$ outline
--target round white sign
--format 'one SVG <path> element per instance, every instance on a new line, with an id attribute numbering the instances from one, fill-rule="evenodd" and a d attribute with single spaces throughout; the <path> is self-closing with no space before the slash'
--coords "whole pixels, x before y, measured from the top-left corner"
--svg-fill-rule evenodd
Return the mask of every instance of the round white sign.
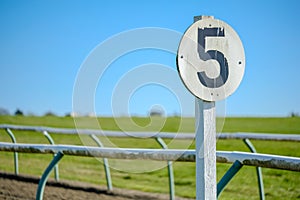
<path id="1" fill-rule="evenodd" d="M 245 61 L 244 49 L 241 40 L 237 34 L 229 25 L 222 21 L 211 17 L 207 18 L 204 18 L 194 23 L 187 29 L 180 42 L 177 54 L 177 69 L 184 84 L 191 93 L 197 97 L 206 101 L 215 101 L 224 99 L 233 93 L 239 85 L 244 75 Z"/>

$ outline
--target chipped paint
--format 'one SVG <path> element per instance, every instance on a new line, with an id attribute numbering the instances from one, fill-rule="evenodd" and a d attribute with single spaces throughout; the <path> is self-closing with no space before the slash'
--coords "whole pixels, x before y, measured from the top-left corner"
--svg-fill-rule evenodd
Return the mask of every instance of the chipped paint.
<path id="1" fill-rule="evenodd" d="M 262 154 L 254 153 L 238 152 L 234 152 L 218 151 L 217 154 L 217 162 L 228 163 L 232 163 L 237 160 L 241 162 L 244 165 L 260 167 L 271 168 L 288 170 L 293 171 L 299 171 L 300 173 L 300 158 L 296 157 L 280 156 L 276 155 Z"/>
<path id="2" fill-rule="evenodd" d="M 70 145 L 52 145 L 30 144 L 19 144 L 0 142 L 0 151 L 32 153 L 51 154 L 61 152 L 66 155 L 107 158 L 122 159 L 141 159 L 163 161 L 172 161 L 195 162 L 195 150 L 164 149 L 166 150 L 158 149 L 143 149 L 121 148 L 90 147 Z M 239 152 L 217 151 L 217 162 L 224 163 L 232 163 L 238 160 L 244 165 L 263 167 L 269 168 L 280 169 L 295 171 L 300 171 L 300 158 L 295 157 L 281 156 L 274 155 L 253 153 Z"/>

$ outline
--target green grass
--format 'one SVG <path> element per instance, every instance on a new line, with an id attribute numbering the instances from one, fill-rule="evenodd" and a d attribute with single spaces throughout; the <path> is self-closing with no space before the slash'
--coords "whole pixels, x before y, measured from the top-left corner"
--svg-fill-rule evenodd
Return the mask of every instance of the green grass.
<path id="1" fill-rule="evenodd" d="M 0 124 L 15 124 L 71 128 L 101 128 L 107 130 L 140 131 L 194 132 L 194 118 L 185 118 L 181 119 L 176 117 L 166 118 L 119 118 L 115 119 L 109 118 L 90 118 L 86 117 L 74 119 L 70 117 L 58 117 L 52 116 L 42 117 L 0 116 Z M 151 192 L 168 193 L 168 175 L 166 166 L 166 162 L 144 161 L 131 161 L 110 159 L 111 173 L 114 187 L 134 189 Z M 224 132 L 251 132 L 284 133 L 291 134 L 300 133 L 300 118 L 226 118 L 224 125 L 221 119 L 218 122 L 218 129 Z M 104 171 L 101 159 L 72 156 L 65 156 L 59 164 L 60 176 L 61 179 L 82 181 L 105 186 L 106 184 Z M 298 186 L 300 182 L 300 173 L 281 170 L 268 169 L 264 168 L 263 172 L 266 196 L 266 199 L 300 199 L 300 189 Z M 233 179 L 221 195 L 220 199 L 258 199 L 258 191 L 255 168 L 244 166 Z M 175 162 L 174 167 L 176 196 L 195 197 L 195 163 Z M 19 153 L 19 157 L 20 173 L 40 176 L 52 158 L 52 155 L 32 154 Z M 252 141 L 258 152 L 265 153 L 300 157 L 299 143 L 295 142 L 261 141 Z M 141 148 L 161 148 L 153 139 L 121 138 L 101 138 L 101 141 L 107 146 L 111 146 Z M 56 144 L 70 144 L 81 145 L 86 144 L 95 145 L 91 139 L 85 136 L 56 134 L 51 134 Z M 13 131 L 19 143 L 48 143 L 45 137 L 39 132 Z M 249 151 L 241 140 L 217 140 L 217 150 L 236 151 Z M 13 163 L 13 153 L 7 152 L 0 152 L 0 171 L 14 172 Z M 165 140 L 170 148 L 195 148 L 194 141 L 180 140 Z M 218 181 L 230 166 L 227 164 L 217 164 Z M 10 138 L 7 135 L 4 130 L 0 130 L 0 141 L 5 141 L 10 142 Z"/>
<path id="2" fill-rule="evenodd" d="M 300 133 L 300 118 L 298 117 L 289 117 L 287 118 L 226 118 L 223 130 L 223 132 L 242 132 L 240 131 L 249 132 L 273 133 L 287 133 L 289 134 Z"/>

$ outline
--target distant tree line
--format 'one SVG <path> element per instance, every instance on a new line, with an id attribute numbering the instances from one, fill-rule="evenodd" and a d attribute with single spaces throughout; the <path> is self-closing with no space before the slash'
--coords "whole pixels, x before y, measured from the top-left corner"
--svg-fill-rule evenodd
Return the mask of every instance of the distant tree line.
<path id="1" fill-rule="evenodd" d="M 148 112 L 148 116 L 156 116 L 161 117 L 165 115 L 164 111 L 161 109 L 157 108 L 153 108 Z M 0 107 L 0 116 L 8 116 L 12 114 L 7 110 L 8 109 L 3 108 Z M 18 108 L 13 114 L 13 115 L 18 116 L 23 116 L 25 115 L 23 111 Z M 73 112 L 71 112 L 65 114 L 65 117 L 71 117 L 82 116 L 78 114 Z M 288 117 L 300 117 L 300 114 L 296 112 L 293 111 L 288 114 Z M 42 116 L 57 116 L 54 112 L 50 111 L 48 111 Z M 34 114 L 32 112 L 31 114 L 27 114 L 30 116 L 34 116 Z M 94 115 L 88 114 L 90 115 L 85 115 L 87 116 L 94 117 Z M 178 116 L 177 112 L 176 114 L 175 112 L 174 116 Z"/>
<path id="2" fill-rule="evenodd" d="M 2 116 L 6 116 L 10 115 L 9 111 L 7 109 L 1 108 L 0 109 L 0 115 Z M 17 109 L 14 113 L 14 115 L 19 116 L 21 116 L 25 114 L 19 109 Z"/>
<path id="3" fill-rule="evenodd" d="M 0 109 L 0 116 L 8 116 L 12 114 L 7 110 L 8 109 L 1 108 Z M 25 115 L 23 111 L 22 110 L 18 108 L 13 114 L 13 115 L 18 116 L 23 116 Z M 56 116 L 56 114 L 54 112 L 50 111 L 47 112 L 43 115 L 46 116 Z M 34 115 L 33 113 L 31 113 L 27 115 L 31 116 L 35 116 Z"/>

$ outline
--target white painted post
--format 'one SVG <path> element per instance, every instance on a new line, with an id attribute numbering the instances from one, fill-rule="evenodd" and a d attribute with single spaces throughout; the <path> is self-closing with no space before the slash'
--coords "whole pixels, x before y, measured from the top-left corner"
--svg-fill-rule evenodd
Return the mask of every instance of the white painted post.
<path id="1" fill-rule="evenodd" d="M 196 97 L 195 102 L 196 134 L 195 138 L 196 140 L 196 200 L 215 200 L 217 196 L 216 190 L 217 185 L 216 182 L 216 123 L 215 106 L 215 102 L 207 102 L 197 98 Z"/>
<path id="2" fill-rule="evenodd" d="M 196 200 L 214 200 L 217 198 L 216 167 L 216 124 L 215 103 L 214 101 L 210 102 L 205 101 L 195 97 L 195 124 L 196 156 Z M 204 18 L 209 18 L 213 19 L 213 16 L 194 16 L 194 22 L 195 22 Z"/>

